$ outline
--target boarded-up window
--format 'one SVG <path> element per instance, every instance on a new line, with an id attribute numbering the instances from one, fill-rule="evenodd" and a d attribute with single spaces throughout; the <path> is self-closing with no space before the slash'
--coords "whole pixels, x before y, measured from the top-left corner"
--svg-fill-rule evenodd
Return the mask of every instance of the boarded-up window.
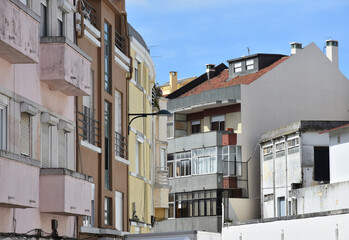
<path id="1" fill-rule="evenodd" d="M 26 156 L 30 156 L 31 137 L 31 127 L 30 118 L 29 114 L 25 113 L 21 113 L 20 128 L 21 126 L 20 139 L 21 154 Z"/>

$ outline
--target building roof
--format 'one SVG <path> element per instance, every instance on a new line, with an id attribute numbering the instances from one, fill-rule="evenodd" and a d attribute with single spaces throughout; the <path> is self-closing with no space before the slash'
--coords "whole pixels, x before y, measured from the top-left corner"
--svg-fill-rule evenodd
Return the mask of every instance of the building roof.
<path id="1" fill-rule="evenodd" d="M 146 43 L 143 38 L 130 24 L 129 22 L 128 25 L 128 35 L 133 37 L 149 52 L 151 51 L 148 48 Z"/>
<path id="2" fill-rule="evenodd" d="M 190 90 L 198 86 L 208 80 L 206 71 L 205 73 L 201 75 L 187 84 L 173 92 L 167 96 L 165 96 L 169 99 L 172 99 L 177 98 L 184 94 Z M 215 76 L 214 78 L 221 74 L 221 72 L 229 68 L 223 63 L 222 63 L 215 67 Z"/>
<path id="3" fill-rule="evenodd" d="M 266 142 L 272 140 L 298 131 L 302 132 L 311 131 L 321 131 L 320 133 L 328 132 L 326 130 L 334 129 L 338 129 L 338 127 L 348 125 L 349 121 L 333 121 L 311 120 L 301 120 L 281 127 L 276 129 L 274 129 L 265 133 L 261 136 L 260 143 Z"/>
<path id="4" fill-rule="evenodd" d="M 230 86 L 243 84 L 248 85 L 262 76 L 280 64 L 284 61 L 289 58 L 289 56 L 285 56 L 269 66 L 262 69 L 254 73 L 249 74 L 241 76 L 236 76 L 235 78 L 229 79 L 229 70 L 227 69 L 223 70 L 219 75 L 200 84 L 188 91 L 179 96 L 184 97 L 194 95 L 196 95 L 209 90 L 223 88 Z"/>
<path id="5" fill-rule="evenodd" d="M 189 77 L 177 80 L 178 85 L 179 84 L 187 80 L 194 78 L 196 78 L 196 76 L 192 76 L 194 77 Z M 161 87 L 165 87 L 170 85 L 169 82 L 169 81 L 161 85 L 159 86 Z"/>

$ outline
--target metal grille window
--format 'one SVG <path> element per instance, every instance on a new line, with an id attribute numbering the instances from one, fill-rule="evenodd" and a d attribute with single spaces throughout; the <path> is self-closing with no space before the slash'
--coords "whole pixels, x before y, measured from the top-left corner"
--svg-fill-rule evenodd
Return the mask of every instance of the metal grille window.
<path id="1" fill-rule="evenodd" d="M 0 105 L 0 149 L 5 150 L 7 149 L 7 110 L 6 106 L 4 106 Z"/>
<path id="2" fill-rule="evenodd" d="M 109 93 L 110 95 L 111 91 L 111 41 L 110 26 L 106 21 L 104 24 L 104 76 L 105 92 Z"/>
<path id="3" fill-rule="evenodd" d="M 47 123 L 41 123 L 41 163 L 43 168 L 50 168 L 51 166 L 51 128 L 49 124 Z"/>
<path id="4" fill-rule="evenodd" d="M 67 136 L 64 130 L 58 130 L 58 167 L 61 168 L 67 168 Z"/>
<path id="5" fill-rule="evenodd" d="M 31 140 L 31 123 L 29 114 L 25 113 L 21 113 L 21 117 L 20 124 L 21 129 L 20 135 L 21 133 L 20 140 L 21 154 L 26 156 L 30 156 Z"/>

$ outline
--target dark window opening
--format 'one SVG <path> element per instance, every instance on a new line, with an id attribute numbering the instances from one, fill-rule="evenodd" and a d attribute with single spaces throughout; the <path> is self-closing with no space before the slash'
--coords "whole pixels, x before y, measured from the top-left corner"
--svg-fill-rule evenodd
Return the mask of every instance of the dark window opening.
<path id="1" fill-rule="evenodd" d="M 329 147 L 314 147 L 314 180 L 316 181 L 320 181 L 329 182 L 330 178 L 330 174 L 329 157 Z"/>

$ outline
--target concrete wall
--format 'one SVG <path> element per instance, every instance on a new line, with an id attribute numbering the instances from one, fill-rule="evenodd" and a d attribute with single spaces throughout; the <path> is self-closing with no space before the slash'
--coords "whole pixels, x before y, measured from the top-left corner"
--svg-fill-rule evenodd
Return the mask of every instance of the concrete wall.
<path id="1" fill-rule="evenodd" d="M 199 231 L 202 230 L 209 232 L 220 232 L 221 230 L 221 224 L 222 218 L 219 216 L 208 216 L 204 217 L 197 217 L 185 218 L 169 219 L 165 221 L 159 222 L 158 221 L 154 227 L 155 228 L 155 232 L 176 232 L 193 230 L 194 229 Z"/>
<path id="2" fill-rule="evenodd" d="M 251 219 L 257 219 L 259 216 L 259 210 L 258 205 L 260 201 L 259 199 L 245 199 L 233 198 L 229 198 L 229 206 L 228 219 L 233 222 L 245 221 Z M 246 209 L 250 209 L 247 212 Z"/>
<path id="3" fill-rule="evenodd" d="M 349 82 L 345 77 L 338 69 L 322 52 L 313 42 L 298 53 L 292 56 L 253 83 L 241 86 L 241 111 L 242 133 L 238 139 L 238 145 L 242 145 L 242 160 L 246 161 L 251 158 L 249 162 L 249 186 L 251 198 L 258 198 L 260 190 L 260 170 L 259 157 L 256 151 L 259 138 L 265 132 L 278 126 L 282 126 L 301 119 L 306 120 L 345 120 L 349 119 L 349 114 L 347 110 L 349 107 Z"/>
<path id="4" fill-rule="evenodd" d="M 349 148 L 349 132 L 348 128 L 343 128 L 336 131 L 330 132 L 330 140 L 331 144 L 330 149 L 330 183 L 336 183 L 349 180 L 349 167 L 347 159 Z"/>
<path id="5" fill-rule="evenodd" d="M 203 186 L 206 189 L 218 189 L 223 187 L 223 185 L 222 174 L 220 174 L 214 173 L 214 174 L 192 175 L 193 176 L 175 178 L 171 178 L 169 181 L 171 187 L 171 193 L 176 193 L 185 191 L 188 192 L 200 190 L 203 190 Z"/>
<path id="6" fill-rule="evenodd" d="M 275 219 L 268 221 L 257 221 L 249 223 L 244 223 L 240 225 L 225 227 L 222 230 L 222 240 L 239 240 L 241 239 L 246 240 L 265 239 L 272 240 L 295 239 L 301 240 L 318 239 L 334 239 L 336 240 L 349 238 L 349 230 L 347 227 L 347 223 L 349 220 L 349 213 L 346 211 L 340 211 L 332 215 L 326 216 L 329 213 L 308 215 L 300 218 L 285 218 Z"/>
<path id="7" fill-rule="evenodd" d="M 335 210 L 349 208 L 349 199 L 343 196 L 349 195 L 349 182 L 345 181 L 347 182 L 342 182 L 330 184 L 327 184 L 293 190 L 292 194 L 296 197 L 297 209 L 297 214 L 302 214 L 318 212 Z"/>

